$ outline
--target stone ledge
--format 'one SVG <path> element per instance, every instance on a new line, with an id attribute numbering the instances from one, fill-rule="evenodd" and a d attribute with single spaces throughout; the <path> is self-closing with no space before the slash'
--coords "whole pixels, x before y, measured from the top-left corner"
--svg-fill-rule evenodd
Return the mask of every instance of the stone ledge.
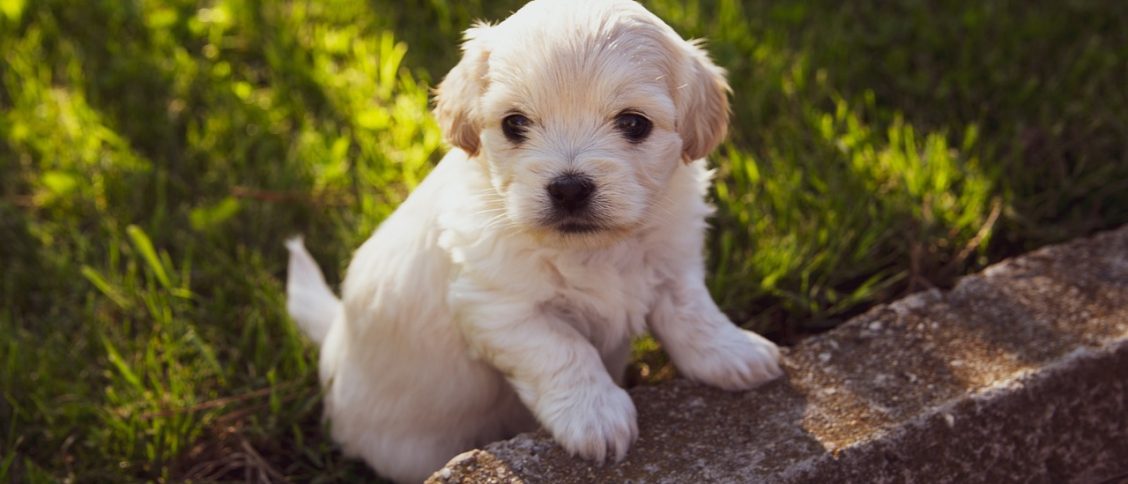
<path id="1" fill-rule="evenodd" d="M 1128 475 L 1128 226 L 1086 239 L 1046 248 L 989 267 L 980 274 L 964 277 L 952 291 L 919 293 L 872 310 L 827 333 L 808 339 L 785 354 L 786 377 L 749 393 L 728 393 L 681 380 L 630 391 L 639 411 L 640 436 L 624 463 L 599 467 L 570 457 L 543 432 L 524 435 L 458 456 L 431 478 L 432 482 L 916 482 L 1032 481 L 1037 482 L 1100 482 Z"/>

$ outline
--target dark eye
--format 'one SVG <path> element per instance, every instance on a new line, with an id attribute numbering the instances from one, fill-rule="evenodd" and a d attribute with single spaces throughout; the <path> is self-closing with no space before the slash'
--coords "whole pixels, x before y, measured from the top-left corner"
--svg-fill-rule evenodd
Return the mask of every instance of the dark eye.
<path id="1" fill-rule="evenodd" d="M 652 128 L 652 122 L 641 114 L 630 112 L 626 112 L 619 115 L 615 120 L 615 128 L 621 132 L 631 143 L 639 143 L 645 140 L 650 133 Z"/>
<path id="2" fill-rule="evenodd" d="M 519 114 L 512 114 L 505 117 L 502 122 L 502 129 L 505 136 L 513 143 L 520 143 L 526 140 L 526 133 L 531 123 L 529 119 L 523 115 Z"/>

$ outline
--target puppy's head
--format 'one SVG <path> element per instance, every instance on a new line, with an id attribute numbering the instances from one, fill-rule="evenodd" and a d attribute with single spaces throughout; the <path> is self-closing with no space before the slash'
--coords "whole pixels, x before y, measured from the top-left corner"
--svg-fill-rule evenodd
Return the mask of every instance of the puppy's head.
<path id="1" fill-rule="evenodd" d="M 649 210 L 663 194 L 668 182 L 682 163 L 706 156 L 725 136 L 728 118 L 727 86 L 723 73 L 696 44 L 683 40 L 670 27 L 635 2 L 627 0 L 534 0 L 497 26 L 479 24 L 467 32 L 462 61 L 445 77 L 437 92 L 435 112 L 448 141 L 479 161 L 504 204 L 507 218 L 518 227 L 556 242 L 592 244 L 614 240 L 663 215 Z"/>

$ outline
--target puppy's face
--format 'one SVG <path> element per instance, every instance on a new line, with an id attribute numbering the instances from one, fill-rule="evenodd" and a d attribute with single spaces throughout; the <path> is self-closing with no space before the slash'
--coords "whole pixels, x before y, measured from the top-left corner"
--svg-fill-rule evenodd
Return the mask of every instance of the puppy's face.
<path id="1" fill-rule="evenodd" d="M 727 123 L 727 86 L 721 72 L 698 47 L 686 42 L 656 17 L 632 1 L 593 1 L 541 0 L 529 4 L 498 26 L 479 26 L 468 32 L 464 58 L 439 87 L 436 112 L 449 142 L 475 156 L 504 205 L 506 220 L 550 242 L 591 245 L 616 240 L 662 215 L 652 210 L 680 163 L 705 156 L 723 137 Z"/>

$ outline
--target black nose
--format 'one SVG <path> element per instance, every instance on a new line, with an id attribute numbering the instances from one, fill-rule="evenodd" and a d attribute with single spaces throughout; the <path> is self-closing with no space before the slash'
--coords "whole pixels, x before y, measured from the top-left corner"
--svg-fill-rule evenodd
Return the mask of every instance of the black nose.
<path id="1" fill-rule="evenodd" d="M 579 211 L 586 207 L 595 189 L 594 183 L 586 176 L 574 174 L 566 174 L 553 179 L 547 186 L 547 191 L 555 208 L 571 212 Z"/>

